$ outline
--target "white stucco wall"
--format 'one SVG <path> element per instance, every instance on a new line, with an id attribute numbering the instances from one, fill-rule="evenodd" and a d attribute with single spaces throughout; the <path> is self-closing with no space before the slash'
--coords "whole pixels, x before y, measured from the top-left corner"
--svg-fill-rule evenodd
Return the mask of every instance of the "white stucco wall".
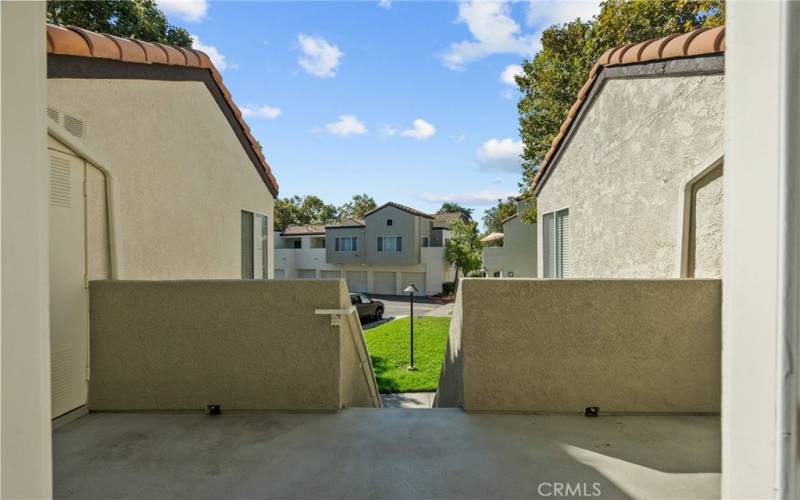
<path id="1" fill-rule="evenodd" d="M 680 239 L 678 230 L 680 197 L 689 172 L 717 160 L 721 156 L 723 139 L 723 75 L 699 75 L 617 79 L 608 80 L 592 103 L 585 116 L 538 195 L 539 215 L 569 207 L 571 230 L 571 277 L 659 278 L 679 276 Z M 716 270 L 708 273 L 707 277 L 720 277 L 718 264 Z M 543 266 L 539 256 L 539 270 Z"/>
<path id="2" fill-rule="evenodd" d="M 90 151 L 95 163 L 111 175 L 114 186 L 113 222 L 118 244 L 114 250 L 120 279 L 216 279 L 241 277 L 241 210 L 267 214 L 270 225 L 268 229 L 269 277 L 273 268 L 273 199 L 214 99 L 203 83 L 137 80 L 49 79 L 48 84 L 48 105 L 86 121 L 86 139 L 75 141 Z"/>

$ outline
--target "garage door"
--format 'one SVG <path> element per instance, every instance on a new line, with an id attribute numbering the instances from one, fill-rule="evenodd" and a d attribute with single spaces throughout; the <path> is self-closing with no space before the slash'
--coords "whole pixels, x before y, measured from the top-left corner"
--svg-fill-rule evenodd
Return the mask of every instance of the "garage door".
<path id="1" fill-rule="evenodd" d="M 350 292 L 367 292 L 367 271 L 346 271 L 346 280 L 348 288 Z"/>
<path id="2" fill-rule="evenodd" d="M 285 277 L 285 270 L 283 269 L 275 269 L 274 274 L 275 279 L 284 279 Z"/>
<path id="3" fill-rule="evenodd" d="M 341 278 L 341 271 L 335 270 L 336 271 L 326 270 L 322 270 L 321 273 L 321 278 L 324 279 L 337 279 Z"/>
<path id="4" fill-rule="evenodd" d="M 373 272 L 373 293 L 377 294 L 394 295 L 396 292 L 395 288 L 396 274 L 395 272 Z"/>
<path id="5" fill-rule="evenodd" d="M 426 290 L 426 273 L 422 272 L 418 273 L 407 272 L 403 272 L 401 278 L 402 282 L 401 289 L 405 289 L 412 282 L 419 291 L 416 295 L 422 296 L 427 295 Z"/>
<path id="6" fill-rule="evenodd" d="M 298 278 L 316 278 L 316 270 L 312 269 L 299 269 L 297 270 Z"/>

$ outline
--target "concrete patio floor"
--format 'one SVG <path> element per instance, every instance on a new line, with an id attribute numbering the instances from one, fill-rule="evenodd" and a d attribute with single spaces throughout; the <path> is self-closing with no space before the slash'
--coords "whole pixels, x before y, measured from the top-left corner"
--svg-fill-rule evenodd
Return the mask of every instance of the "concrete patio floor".
<path id="1" fill-rule="evenodd" d="M 383 499 L 434 498 L 477 499 L 554 497 L 553 488 L 571 486 L 590 496 L 599 489 L 602 498 L 719 498 L 720 438 L 718 417 L 605 417 L 467 414 L 455 408 L 418 411 L 399 409 L 349 409 L 333 414 L 286 413 L 205 415 L 195 414 L 90 414 L 53 432 L 55 498 L 184 498 Z"/>

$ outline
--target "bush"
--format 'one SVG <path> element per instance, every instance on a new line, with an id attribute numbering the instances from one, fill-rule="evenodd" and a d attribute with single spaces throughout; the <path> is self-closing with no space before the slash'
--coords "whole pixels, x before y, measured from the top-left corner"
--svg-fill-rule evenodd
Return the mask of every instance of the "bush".
<path id="1" fill-rule="evenodd" d="M 444 282 L 442 285 L 442 295 L 444 296 L 448 296 L 454 294 L 455 290 L 455 283 L 453 282 Z"/>

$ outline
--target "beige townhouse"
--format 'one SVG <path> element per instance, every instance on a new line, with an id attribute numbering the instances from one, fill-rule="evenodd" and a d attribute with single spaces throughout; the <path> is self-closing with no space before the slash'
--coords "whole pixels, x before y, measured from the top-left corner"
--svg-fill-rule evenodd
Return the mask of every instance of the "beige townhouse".
<path id="1" fill-rule="evenodd" d="M 52 417 L 57 417 L 87 403 L 89 317 L 87 287 L 90 280 L 112 279 L 149 280 L 267 278 L 272 277 L 272 212 L 278 185 L 258 145 L 211 60 L 200 51 L 94 33 L 80 28 L 47 26 L 47 104 L 49 155 L 49 213 L 52 382 Z"/>
<path id="2" fill-rule="evenodd" d="M 722 270 L 722 193 L 724 121 L 724 29 L 714 28 L 619 47 L 604 54 L 596 64 L 533 181 L 539 209 L 539 276 L 546 277 L 668 278 L 673 277 L 719 278 Z"/>

